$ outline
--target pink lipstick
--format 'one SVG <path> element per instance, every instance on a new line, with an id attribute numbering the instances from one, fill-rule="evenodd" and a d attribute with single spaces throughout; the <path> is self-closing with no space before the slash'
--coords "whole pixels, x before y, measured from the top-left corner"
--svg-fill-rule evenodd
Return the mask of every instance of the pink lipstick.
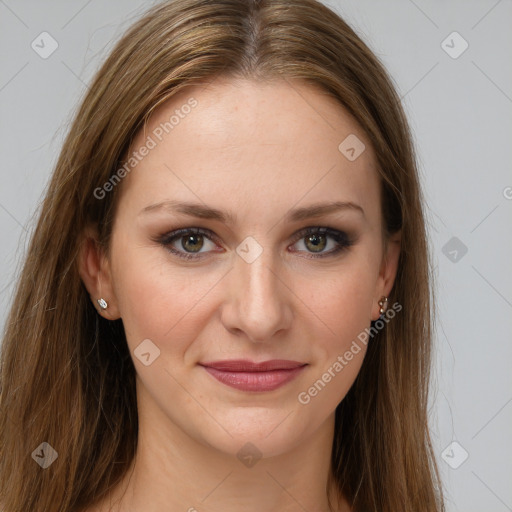
<path id="1" fill-rule="evenodd" d="M 227 360 L 202 363 L 199 364 L 204 367 L 207 372 L 222 383 L 234 388 L 244 391 L 254 391 L 258 392 L 267 391 L 271 391 L 282 386 L 290 381 L 300 374 L 307 364 L 295 361 L 283 360 L 272 360 L 256 363 L 245 360 Z"/>

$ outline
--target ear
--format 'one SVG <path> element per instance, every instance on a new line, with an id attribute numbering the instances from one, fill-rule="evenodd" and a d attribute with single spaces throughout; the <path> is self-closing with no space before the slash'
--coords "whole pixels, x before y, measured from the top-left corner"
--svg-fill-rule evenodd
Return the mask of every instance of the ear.
<path id="1" fill-rule="evenodd" d="M 372 311 L 372 320 L 377 320 L 380 315 L 380 306 L 378 303 L 383 296 L 387 297 L 389 296 L 394 284 L 397 272 L 401 246 L 401 229 L 397 232 L 392 234 L 389 238 L 386 245 L 376 285 L 376 293 L 374 300 Z"/>
<path id="2" fill-rule="evenodd" d="M 84 232 L 79 254 L 79 273 L 84 284 L 89 293 L 92 303 L 101 315 L 106 319 L 113 320 L 120 318 L 117 302 L 113 287 L 110 263 L 104 250 L 99 243 L 96 229 L 89 227 Z M 107 309 L 102 309 L 97 302 L 100 297 L 104 299 L 108 305 Z"/>

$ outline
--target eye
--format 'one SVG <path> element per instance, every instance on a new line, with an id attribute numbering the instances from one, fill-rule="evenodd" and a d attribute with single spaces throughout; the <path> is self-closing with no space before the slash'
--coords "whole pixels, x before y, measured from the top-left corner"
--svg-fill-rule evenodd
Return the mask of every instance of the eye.
<path id="1" fill-rule="evenodd" d="M 210 252 L 219 252 L 217 246 L 214 242 L 217 238 L 215 234 L 209 230 L 201 228 L 183 228 L 171 232 L 156 240 L 171 253 L 181 258 L 189 260 L 197 260 L 202 258 L 201 254 L 206 254 Z M 300 242 L 305 249 L 294 249 L 290 252 L 305 252 L 309 254 L 308 258 L 321 258 L 333 256 L 350 247 L 353 243 L 345 232 L 326 227 L 307 227 L 294 234 L 295 246 Z M 325 251 L 326 247 L 330 250 Z"/>
<path id="2" fill-rule="evenodd" d="M 202 257 L 197 254 L 206 253 L 216 249 L 216 244 L 211 240 L 216 237 L 211 231 L 200 228 L 184 228 L 168 233 L 158 240 L 164 246 L 173 254 L 185 259 L 198 259 Z M 205 242 L 211 244 L 210 249 Z M 200 250 L 206 247 L 205 251 Z"/>
<path id="3" fill-rule="evenodd" d="M 305 257 L 312 258 L 318 258 L 329 257 L 348 249 L 353 243 L 345 232 L 326 227 L 309 227 L 299 231 L 296 235 L 296 243 L 304 247 L 309 256 Z M 301 250 L 292 250 L 292 252 L 305 252 Z M 323 252 L 327 247 L 330 250 Z"/>

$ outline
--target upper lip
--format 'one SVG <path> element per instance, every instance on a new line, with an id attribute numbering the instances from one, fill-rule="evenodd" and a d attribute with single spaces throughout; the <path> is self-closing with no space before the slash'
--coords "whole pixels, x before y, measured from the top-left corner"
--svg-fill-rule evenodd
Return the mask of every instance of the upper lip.
<path id="1" fill-rule="evenodd" d="M 200 365 L 216 369 L 222 371 L 245 372 L 260 372 L 276 370 L 287 370 L 305 366 L 306 363 L 288 360 L 279 360 L 270 360 L 257 363 L 247 360 L 225 360 L 200 363 Z"/>

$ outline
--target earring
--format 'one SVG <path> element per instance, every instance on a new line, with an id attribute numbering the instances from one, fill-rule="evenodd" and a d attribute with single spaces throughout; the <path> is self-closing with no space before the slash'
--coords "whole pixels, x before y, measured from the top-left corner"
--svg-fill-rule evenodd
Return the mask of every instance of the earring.
<path id="1" fill-rule="evenodd" d="M 98 299 L 97 298 L 98 305 L 99 303 L 100 308 L 104 310 L 107 309 L 108 305 L 106 301 L 102 298 Z"/>
<path id="2" fill-rule="evenodd" d="M 388 298 L 384 296 L 383 296 L 379 302 L 378 303 L 380 307 L 380 309 L 379 311 L 381 315 L 385 312 L 387 308 Z"/>

